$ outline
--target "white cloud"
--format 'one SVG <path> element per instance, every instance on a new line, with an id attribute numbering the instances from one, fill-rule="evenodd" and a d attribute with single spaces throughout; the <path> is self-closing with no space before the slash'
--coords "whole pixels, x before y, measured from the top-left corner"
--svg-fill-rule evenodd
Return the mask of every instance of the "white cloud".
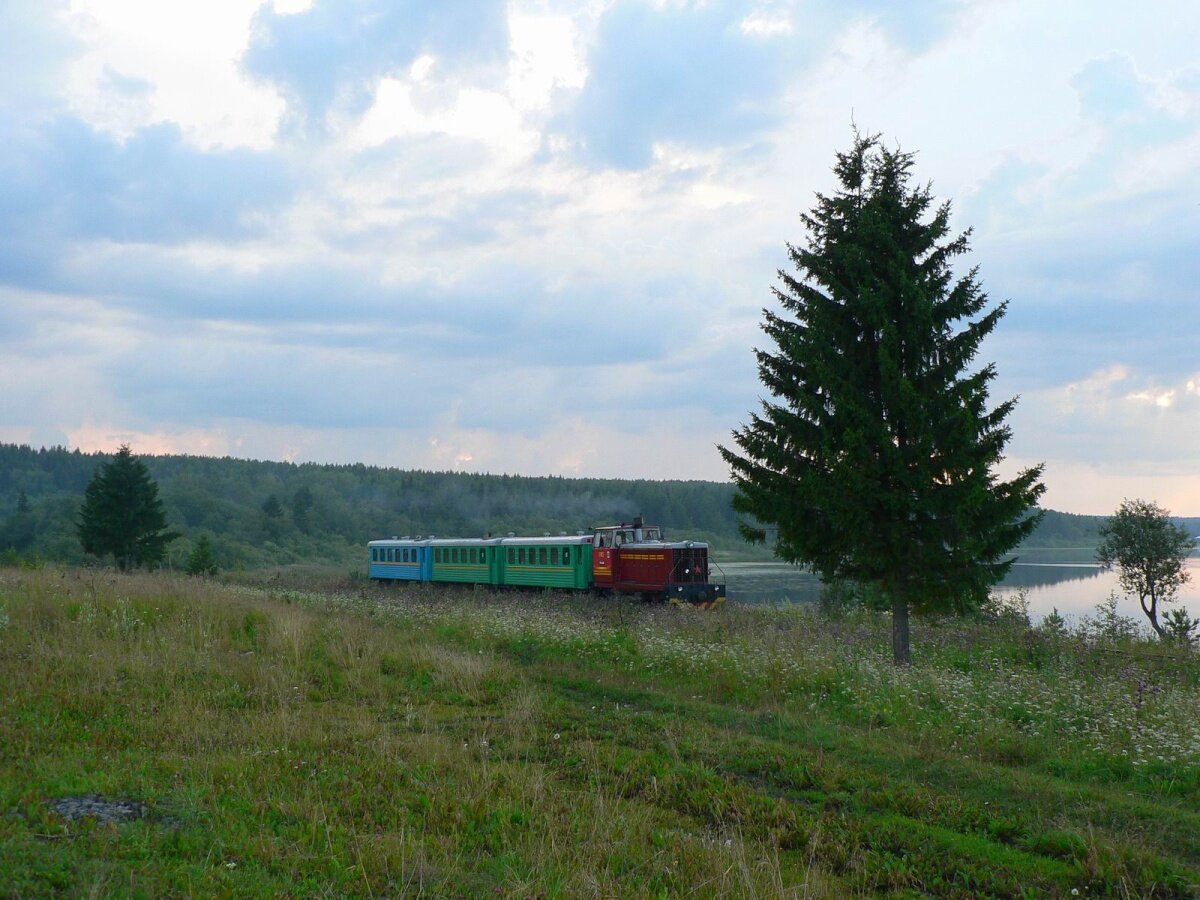
<path id="1" fill-rule="evenodd" d="M 350 139 L 350 146 L 357 148 L 373 147 L 395 138 L 426 135 L 443 135 L 468 139 L 486 145 L 501 158 L 513 162 L 529 158 L 538 146 L 541 137 L 537 131 L 526 126 L 510 99 L 498 92 L 471 87 L 445 86 L 453 99 L 443 103 L 439 93 L 421 91 L 431 80 L 429 73 L 425 71 L 420 79 L 387 77 L 381 80 L 376 88 L 374 101 Z"/>
<path id="2" fill-rule="evenodd" d="M 757 37 L 772 38 L 791 34 L 793 30 L 791 20 L 785 11 L 756 10 L 745 17 L 740 24 L 743 33 Z"/>
<path id="3" fill-rule="evenodd" d="M 314 0 L 272 0 L 272 7 L 275 12 L 280 15 L 293 15 L 305 12 L 312 8 Z"/>
<path id="4" fill-rule="evenodd" d="M 188 141 L 202 148 L 242 146 L 260 149 L 271 147 L 285 103 L 273 90 L 250 81 L 239 69 L 239 60 L 249 43 L 251 19 L 263 0 L 195 0 L 165 3 L 157 0 L 72 0 L 64 20 L 86 49 L 71 65 L 65 88 L 70 109 L 90 124 L 124 140 L 140 127 L 161 122 L 177 123 Z M 114 79 L 145 88 L 122 95 L 113 85 Z"/>
<path id="5" fill-rule="evenodd" d="M 570 17 L 563 15 L 533 14 L 521 11 L 511 7 L 508 22 L 511 45 L 507 92 L 516 108 L 524 110 L 542 110 L 549 106 L 557 90 L 576 90 L 582 87 L 587 77 L 587 67 L 578 27 Z"/>

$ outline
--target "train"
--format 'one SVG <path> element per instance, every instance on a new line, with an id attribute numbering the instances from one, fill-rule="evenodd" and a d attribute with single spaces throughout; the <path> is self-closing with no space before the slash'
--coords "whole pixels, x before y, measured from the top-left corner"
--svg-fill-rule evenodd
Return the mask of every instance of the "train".
<path id="1" fill-rule="evenodd" d="M 644 599 L 711 608 L 726 601 L 726 584 L 711 579 L 708 543 L 697 541 L 666 542 L 661 526 L 645 524 L 640 516 L 628 523 L 598 527 L 573 535 L 530 537 L 509 536 L 475 538 L 399 537 L 369 541 L 368 577 L 375 582 L 429 582 L 598 592 L 604 594 L 639 595 Z"/>

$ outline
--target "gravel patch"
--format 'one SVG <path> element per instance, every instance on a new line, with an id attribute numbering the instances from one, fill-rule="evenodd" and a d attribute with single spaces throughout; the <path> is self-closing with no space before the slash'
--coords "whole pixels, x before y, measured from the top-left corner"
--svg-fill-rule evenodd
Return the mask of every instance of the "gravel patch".
<path id="1" fill-rule="evenodd" d="M 93 818 L 99 822 L 108 823 L 118 823 L 132 821 L 146 817 L 149 808 L 144 804 L 137 801 L 125 799 L 109 799 L 97 794 L 76 797 L 68 797 L 49 802 L 49 807 L 59 816 L 70 821 L 75 821 L 85 818 Z"/>

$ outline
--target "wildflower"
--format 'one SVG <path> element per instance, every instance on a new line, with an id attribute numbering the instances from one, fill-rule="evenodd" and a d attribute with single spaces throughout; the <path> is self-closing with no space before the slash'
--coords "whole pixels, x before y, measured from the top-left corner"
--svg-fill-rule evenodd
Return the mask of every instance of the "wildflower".
<path id="1" fill-rule="evenodd" d="M 226 867 L 230 869 L 236 868 L 237 864 L 236 861 L 230 861 L 226 862 Z"/>
<path id="2" fill-rule="evenodd" d="M 555 732 L 552 738 L 556 741 L 560 740 L 560 733 Z"/>

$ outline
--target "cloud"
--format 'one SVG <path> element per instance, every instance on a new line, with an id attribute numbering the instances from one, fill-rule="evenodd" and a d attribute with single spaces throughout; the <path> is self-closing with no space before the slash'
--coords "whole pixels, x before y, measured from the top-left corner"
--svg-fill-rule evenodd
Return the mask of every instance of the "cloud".
<path id="1" fill-rule="evenodd" d="M 418 57 L 426 54 L 472 68 L 500 65 L 509 51 L 504 3 L 494 0 L 448 0 L 434 4 L 411 0 L 356 0 L 349 4 L 318 0 L 300 13 L 280 13 L 276 8 L 262 7 L 255 18 L 252 41 L 242 61 L 248 72 L 280 89 L 288 99 L 292 114 L 308 129 L 323 130 L 326 117 L 336 105 L 351 114 L 366 110 L 378 79 L 407 70 Z"/>
<path id="2" fill-rule="evenodd" d="M 64 70 L 65 102 L 73 114 L 96 129 L 123 141 L 142 128 L 166 122 L 174 123 L 190 144 L 205 149 L 242 146 L 260 150 L 271 148 L 284 105 L 275 90 L 253 83 L 238 65 L 250 38 L 252 17 L 261 0 L 215 0 L 205 3 L 130 3 L 123 0 L 73 0 L 62 17 L 82 49 Z"/>
<path id="3" fill-rule="evenodd" d="M 254 216 L 277 209 L 288 198 L 289 182 L 279 158 L 244 150 L 202 152 L 188 146 L 176 125 L 160 125 L 144 128 L 122 143 L 99 133 L 71 118 L 63 118 L 48 124 L 39 134 L 11 148 L 1 163 L 19 188 L 0 201 L 0 213 L 12 233 L 19 230 L 60 240 L 78 238 L 167 243 L 199 235 L 217 235 L 228 238 L 245 237 L 263 225 Z"/>
<path id="4" fill-rule="evenodd" d="M 61 68 L 78 50 L 78 44 L 59 18 L 61 3 L 46 2 L 35 4 L 9 3 L 0 4 L 0 54 L 4 60 L 4 77 L 0 81 L 0 108 L 16 113 L 27 120 L 40 118 L 56 105 Z"/>
<path id="5" fill-rule="evenodd" d="M 779 118 L 778 94 L 785 71 L 779 54 L 743 29 L 744 9 L 728 2 L 697 5 L 621 2 L 605 13 L 588 59 L 589 77 L 566 125 L 584 143 L 587 157 L 618 167 L 643 167 L 650 161 L 655 142 L 679 142 L 698 147 L 745 143 Z"/>

